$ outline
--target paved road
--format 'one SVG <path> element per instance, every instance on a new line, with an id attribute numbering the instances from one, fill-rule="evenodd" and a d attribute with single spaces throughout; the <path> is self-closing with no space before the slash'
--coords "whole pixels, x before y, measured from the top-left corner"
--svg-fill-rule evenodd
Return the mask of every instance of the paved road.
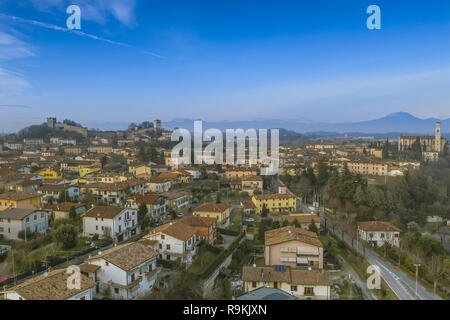
<path id="1" fill-rule="evenodd" d="M 410 278 L 407 274 L 389 262 L 384 260 L 376 253 L 371 250 L 366 248 L 365 253 L 365 258 L 371 265 L 376 265 L 380 268 L 381 276 L 386 283 L 397 296 L 401 300 L 413 300 L 417 299 L 422 300 L 442 300 L 441 297 L 431 292 L 419 283 L 417 286 L 417 295 L 415 294 L 416 290 L 416 284 L 415 279 Z M 344 233 L 344 238 L 342 238 L 342 233 L 338 226 L 335 226 L 333 233 L 333 224 L 327 219 L 326 228 L 339 238 L 347 243 L 351 248 L 351 239 L 348 235 Z M 362 255 L 363 255 L 362 245 L 358 242 L 354 241 L 353 249 Z M 325 225 L 323 217 L 321 217 L 321 224 Z"/>

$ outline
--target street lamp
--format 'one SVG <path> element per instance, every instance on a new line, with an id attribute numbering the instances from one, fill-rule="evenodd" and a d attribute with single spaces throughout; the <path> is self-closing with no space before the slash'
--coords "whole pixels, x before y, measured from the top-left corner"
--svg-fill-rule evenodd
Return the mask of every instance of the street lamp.
<path id="1" fill-rule="evenodd" d="M 416 284 L 415 293 L 417 297 L 417 293 L 418 279 L 418 269 L 420 266 L 420 264 L 414 264 L 414 265 L 416 268 Z"/>

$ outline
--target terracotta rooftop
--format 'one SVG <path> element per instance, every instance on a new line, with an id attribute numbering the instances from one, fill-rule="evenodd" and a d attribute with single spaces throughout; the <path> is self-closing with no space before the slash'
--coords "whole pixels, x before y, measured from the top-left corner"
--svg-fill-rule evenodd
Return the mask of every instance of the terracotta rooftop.
<path id="1" fill-rule="evenodd" d="M 12 200 L 17 201 L 24 200 L 36 197 L 40 197 L 40 194 L 35 193 L 15 192 L 10 192 L 6 193 L 0 194 L 0 200 Z"/>
<path id="2" fill-rule="evenodd" d="M 288 221 L 289 223 L 293 223 L 296 219 L 298 223 L 302 224 L 307 223 L 311 223 L 311 221 L 314 221 L 314 223 L 320 223 L 320 219 L 319 218 L 316 214 L 312 213 L 311 214 L 305 213 L 307 214 L 292 214 L 285 216 L 282 217 L 282 219 Z"/>
<path id="3" fill-rule="evenodd" d="M 118 214 L 124 210 L 124 208 L 123 207 L 113 206 L 97 206 L 93 208 L 86 212 L 85 217 L 99 217 L 103 218 L 112 219 L 118 215 Z"/>
<path id="4" fill-rule="evenodd" d="M 319 247 L 322 247 L 322 244 L 318 238 L 317 234 L 314 232 L 305 230 L 300 228 L 296 228 L 292 226 L 286 226 L 278 229 L 270 230 L 265 232 L 265 246 L 296 240 L 302 242 Z"/>
<path id="5" fill-rule="evenodd" d="M 196 207 L 193 211 L 196 212 L 223 212 L 231 207 L 231 206 L 227 204 L 217 203 L 205 203 Z"/>
<path id="6" fill-rule="evenodd" d="M 162 198 L 164 199 L 165 197 L 159 194 L 136 194 L 131 196 L 130 195 L 130 199 L 133 199 L 139 204 L 143 203 L 147 205 L 151 205 L 159 199 Z"/>
<path id="7" fill-rule="evenodd" d="M 358 222 L 357 224 L 358 228 L 359 228 L 366 231 L 387 231 L 400 232 L 401 230 L 392 224 L 388 222 L 380 221 L 367 221 L 363 222 Z"/>
<path id="8" fill-rule="evenodd" d="M 157 252 L 147 245 L 143 244 L 139 242 L 132 242 L 113 247 L 90 259 L 91 260 L 99 258 L 102 258 L 120 268 L 123 270 L 127 271 L 157 256 Z"/>
<path id="9" fill-rule="evenodd" d="M 30 300 L 65 300 L 75 295 L 95 286 L 95 282 L 87 277 L 81 274 L 81 282 L 80 289 L 69 289 L 67 285 L 67 281 L 70 275 L 69 273 L 66 273 L 66 269 L 58 269 L 60 270 L 49 271 L 47 277 L 41 275 L 37 276 L 7 290 L 16 292 L 25 299 Z"/>
<path id="10" fill-rule="evenodd" d="M 179 240 L 186 241 L 192 237 L 197 231 L 194 227 L 181 223 L 175 222 L 177 223 L 170 223 L 159 226 L 151 230 L 150 229 L 149 235 L 154 234 L 160 233 L 160 232 L 166 235 L 170 236 Z"/>
<path id="11" fill-rule="evenodd" d="M 207 217 L 193 216 L 185 216 L 180 219 L 175 221 L 177 222 L 175 223 L 183 223 L 190 226 L 195 227 L 208 227 L 212 225 L 217 222 L 216 218 Z"/>
<path id="12" fill-rule="evenodd" d="M 261 267 L 243 266 L 242 280 L 248 282 L 252 281 L 263 282 L 281 282 L 300 285 L 312 285 L 331 286 L 332 284 L 331 278 L 329 272 L 323 269 L 316 269 L 308 270 L 293 268 L 286 266 L 284 271 L 276 271 L 275 266 L 265 266 Z"/>
<path id="13" fill-rule="evenodd" d="M 34 212 L 38 210 L 34 209 L 25 209 L 15 208 L 11 208 L 1 211 L 0 212 L 0 218 L 4 219 L 21 220 L 23 219 Z"/>
<path id="14" fill-rule="evenodd" d="M 279 199 L 284 199 L 295 198 L 295 197 L 289 194 L 262 194 L 260 195 L 254 195 L 255 199 L 258 200 Z"/>

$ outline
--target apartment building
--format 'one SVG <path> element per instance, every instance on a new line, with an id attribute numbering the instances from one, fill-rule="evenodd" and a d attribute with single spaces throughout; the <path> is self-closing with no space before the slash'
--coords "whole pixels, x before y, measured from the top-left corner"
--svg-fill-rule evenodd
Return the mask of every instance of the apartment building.
<path id="1" fill-rule="evenodd" d="M 98 283 L 98 289 L 96 293 L 100 292 L 109 287 L 112 295 L 115 299 L 130 300 L 138 298 L 144 295 L 152 290 L 156 282 L 157 276 L 160 270 L 156 266 L 157 252 L 150 247 L 139 242 L 126 243 L 106 250 L 87 260 L 84 264 L 80 265 L 80 271 Z"/>
<path id="2" fill-rule="evenodd" d="M 349 162 L 348 161 L 347 166 L 350 172 L 359 174 L 363 175 L 384 176 L 388 176 L 389 174 L 389 167 L 387 163 L 383 162 L 369 162 L 355 161 L 353 162 Z"/>
<path id="3" fill-rule="evenodd" d="M 263 194 L 259 195 L 253 195 L 252 200 L 256 207 L 256 212 L 261 213 L 264 207 L 268 209 L 269 212 L 295 212 L 296 208 L 296 199 L 294 195 L 288 194 Z"/>
<path id="4" fill-rule="evenodd" d="M 129 239 L 139 233 L 137 209 L 125 208 L 117 206 L 96 206 L 87 211 L 83 217 L 83 236 L 87 237 L 91 237 L 96 234 L 102 237 L 111 237 L 116 242 L 121 242 Z"/>
<path id="5" fill-rule="evenodd" d="M 321 269 L 323 268 L 323 247 L 316 233 L 291 226 L 288 226 L 271 230 L 265 232 L 265 265 L 284 265 L 294 267 L 309 267 Z"/>
<path id="6" fill-rule="evenodd" d="M 243 286 L 245 292 L 250 292 L 257 289 L 265 287 L 278 289 L 295 296 L 301 300 L 330 300 L 332 282 L 329 271 L 322 269 L 302 269 L 283 266 L 279 266 L 263 266 L 259 267 L 253 266 L 244 266 L 242 274 Z"/>
<path id="7" fill-rule="evenodd" d="M 179 259 L 180 262 L 185 263 L 189 265 L 193 262 L 193 258 L 196 253 L 197 240 L 196 236 L 197 232 L 196 228 L 190 226 L 183 223 L 174 223 L 170 222 L 170 223 L 155 228 L 142 238 L 144 239 L 157 241 L 156 247 L 157 249 L 159 258 L 167 260 L 175 260 Z"/>

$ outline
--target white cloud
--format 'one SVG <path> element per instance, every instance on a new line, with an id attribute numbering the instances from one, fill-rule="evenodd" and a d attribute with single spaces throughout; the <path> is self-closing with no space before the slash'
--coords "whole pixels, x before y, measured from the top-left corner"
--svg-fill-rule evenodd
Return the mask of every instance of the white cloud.
<path id="1" fill-rule="evenodd" d="M 30 57 L 35 55 L 32 50 L 30 45 L 20 40 L 16 37 L 9 33 L 3 32 L 5 31 L 0 31 L 0 60 L 8 60 L 13 59 Z"/>

